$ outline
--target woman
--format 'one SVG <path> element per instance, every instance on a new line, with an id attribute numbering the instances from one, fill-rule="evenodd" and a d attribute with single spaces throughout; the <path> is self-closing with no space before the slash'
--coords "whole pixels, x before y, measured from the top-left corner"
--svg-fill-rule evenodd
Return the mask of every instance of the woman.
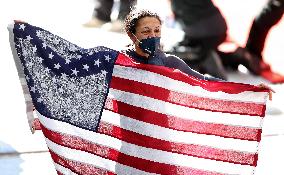
<path id="1" fill-rule="evenodd" d="M 178 69 L 183 72 L 198 78 L 208 80 L 215 80 L 219 81 L 222 80 L 212 77 L 208 77 L 201 74 L 197 72 L 192 69 L 181 59 L 175 56 L 166 54 L 161 50 L 160 42 L 161 34 L 161 28 L 162 22 L 158 14 L 152 12 L 148 10 L 141 10 L 133 9 L 128 15 L 125 20 L 125 30 L 128 35 L 133 42 L 134 43 L 133 47 L 123 51 L 129 56 L 136 60 L 135 61 L 148 64 L 159 65 L 168 67 Z"/>
<path id="2" fill-rule="evenodd" d="M 220 81 L 224 81 L 224 80 L 213 77 L 206 76 L 192 69 L 181 59 L 173 55 L 165 54 L 161 49 L 160 41 L 161 37 L 161 27 L 162 23 L 161 19 L 158 14 L 144 9 L 141 10 L 133 9 L 127 16 L 125 20 L 125 30 L 130 39 L 133 41 L 132 47 L 124 51 L 124 53 L 131 57 L 136 61 L 141 63 L 148 64 L 158 65 L 172 68 L 177 69 L 187 74 L 203 80 Z M 272 92 L 275 92 L 271 88 L 266 85 L 261 83 L 258 87 L 270 90 L 269 95 L 269 99 L 272 100 Z"/>

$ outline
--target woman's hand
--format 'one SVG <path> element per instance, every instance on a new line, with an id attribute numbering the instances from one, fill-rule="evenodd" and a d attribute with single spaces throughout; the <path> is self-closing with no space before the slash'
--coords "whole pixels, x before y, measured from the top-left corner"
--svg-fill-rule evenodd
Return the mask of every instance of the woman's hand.
<path id="1" fill-rule="evenodd" d="M 25 21 L 19 20 L 14 20 L 15 23 L 19 22 L 20 23 L 27 23 Z"/>
<path id="2" fill-rule="evenodd" d="M 265 84 L 262 83 L 256 86 L 262 89 L 266 89 L 269 90 L 269 99 L 271 102 L 272 98 L 272 93 L 276 93 L 275 92 L 272 88 Z"/>

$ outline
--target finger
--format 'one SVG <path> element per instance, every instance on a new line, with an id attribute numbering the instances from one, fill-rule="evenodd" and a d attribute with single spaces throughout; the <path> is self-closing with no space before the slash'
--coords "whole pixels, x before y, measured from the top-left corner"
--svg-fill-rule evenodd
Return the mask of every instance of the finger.
<path id="1" fill-rule="evenodd" d="M 267 89 L 274 93 L 276 92 L 270 87 L 262 83 L 258 85 L 260 86 L 259 87 L 263 89 Z"/>
<path id="2" fill-rule="evenodd" d="M 19 20 L 14 20 L 15 23 L 27 23 L 25 21 Z"/>
<path id="3" fill-rule="evenodd" d="M 277 92 L 271 88 L 270 87 L 270 91 L 274 93 Z"/>

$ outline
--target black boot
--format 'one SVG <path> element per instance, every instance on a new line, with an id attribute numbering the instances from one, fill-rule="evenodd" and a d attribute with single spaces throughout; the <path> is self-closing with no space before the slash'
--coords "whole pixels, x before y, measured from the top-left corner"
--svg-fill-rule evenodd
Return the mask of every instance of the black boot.
<path id="1" fill-rule="evenodd" d="M 223 64 L 220 57 L 216 51 L 212 50 L 208 52 L 206 57 L 202 63 L 201 62 L 200 68 L 203 74 L 208 74 L 214 77 L 219 78 L 224 80 L 228 80 L 227 73 Z"/>
<path id="2" fill-rule="evenodd" d="M 248 51 L 246 48 L 239 47 L 233 52 L 228 53 L 220 52 L 219 51 L 222 61 L 223 65 L 227 68 L 232 68 L 233 70 L 237 70 L 237 69 L 240 64 L 246 67 L 250 72 L 254 74 L 259 75 L 261 71 L 261 67 L 260 65 L 261 59 L 256 55 Z"/>

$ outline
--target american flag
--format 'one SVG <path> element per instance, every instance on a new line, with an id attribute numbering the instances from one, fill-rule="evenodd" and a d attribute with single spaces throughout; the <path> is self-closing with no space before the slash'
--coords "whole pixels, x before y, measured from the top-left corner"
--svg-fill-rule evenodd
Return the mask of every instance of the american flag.
<path id="1" fill-rule="evenodd" d="M 106 47 L 82 48 L 44 29 L 21 22 L 16 22 L 9 27 L 11 46 L 18 72 L 26 99 L 28 119 L 31 126 L 34 121 L 33 113 L 36 113 L 49 150 L 58 174 L 128 174 L 132 175 L 165 174 L 210 175 L 234 174 L 247 175 L 253 174 L 257 164 L 259 143 L 261 139 L 262 123 L 266 107 L 267 91 L 252 85 L 228 82 L 212 82 L 195 78 L 174 69 L 165 67 L 138 63 L 131 58 L 124 54 Z"/>

